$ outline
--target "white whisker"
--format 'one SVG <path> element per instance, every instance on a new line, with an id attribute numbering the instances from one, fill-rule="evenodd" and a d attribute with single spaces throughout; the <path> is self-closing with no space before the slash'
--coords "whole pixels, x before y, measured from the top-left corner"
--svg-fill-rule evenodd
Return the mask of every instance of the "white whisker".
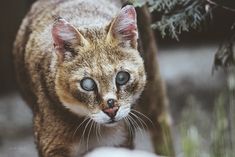
<path id="1" fill-rule="evenodd" d="M 82 125 L 83 123 L 89 119 L 89 117 L 87 117 L 82 121 L 83 122 L 79 124 L 78 127 L 77 126 L 74 132 L 72 137 L 74 137 L 77 131 Z"/>
<path id="2" fill-rule="evenodd" d="M 88 134 L 87 139 L 87 152 L 89 148 L 89 141 L 90 135 L 94 122 L 92 119 L 91 123 Z"/>
<path id="3" fill-rule="evenodd" d="M 132 112 L 129 113 L 134 116 L 140 123 L 142 128 L 148 130 L 149 129 L 147 125 L 144 121 L 145 120 L 143 120 L 135 114 Z"/>
<path id="4" fill-rule="evenodd" d="M 79 148 L 80 146 L 80 144 L 83 142 L 85 133 L 87 128 L 89 124 L 92 120 L 93 119 L 89 119 L 89 120 L 86 125 L 83 131 L 79 144 Z"/>
<path id="5" fill-rule="evenodd" d="M 98 126 L 98 133 L 101 139 L 102 139 L 101 129 L 101 125 L 99 123 Z"/>
<path id="6" fill-rule="evenodd" d="M 133 120 L 132 120 L 130 115 L 128 115 L 127 118 L 130 125 L 130 127 L 132 131 L 132 135 L 135 136 L 135 132 L 136 126 L 134 124 Z"/>
<path id="7" fill-rule="evenodd" d="M 98 133 L 98 125 L 100 124 L 96 123 L 95 124 L 95 130 L 96 138 L 99 144 L 100 144 L 100 141 Z"/>
<path id="8" fill-rule="evenodd" d="M 124 121 L 126 124 L 128 128 L 128 130 L 131 136 L 133 137 L 133 133 L 130 122 L 129 121 L 126 116 L 125 118 L 124 116 Z"/>
<path id="9" fill-rule="evenodd" d="M 152 126 L 155 126 L 151 119 L 142 113 L 134 109 L 130 109 L 135 112 L 136 112 L 136 113 L 141 115 L 142 116 L 151 123 Z"/>
<path id="10" fill-rule="evenodd" d="M 133 117 L 129 116 L 130 120 L 131 118 L 134 123 L 136 127 L 135 128 L 135 129 L 140 131 L 142 137 L 144 137 L 143 131 L 142 130 L 136 121 Z"/>

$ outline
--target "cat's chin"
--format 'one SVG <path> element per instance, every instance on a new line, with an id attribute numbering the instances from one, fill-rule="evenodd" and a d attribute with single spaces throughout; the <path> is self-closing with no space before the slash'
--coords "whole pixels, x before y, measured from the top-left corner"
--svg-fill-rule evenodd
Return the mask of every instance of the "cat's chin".
<path id="1" fill-rule="evenodd" d="M 119 124 L 120 120 L 111 120 L 105 123 L 102 124 L 105 126 L 110 127 L 117 126 L 115 125 Z"/>

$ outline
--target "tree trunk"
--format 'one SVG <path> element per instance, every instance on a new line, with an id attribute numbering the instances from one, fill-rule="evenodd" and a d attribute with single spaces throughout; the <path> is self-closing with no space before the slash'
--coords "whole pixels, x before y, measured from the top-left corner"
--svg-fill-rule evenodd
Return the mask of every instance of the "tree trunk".
<path id="1" fill-rule="evenodd" d="M 151 26 L 151 16 L 147 7 L 148 6 L 144 6 L 136 9 L 138 17 L 138 27 L 141 41 L 140 46 L 140 50 L 144 59 L 147 76 L 147 83 L 146 88 L 143 94 L 138 106 L 142 112 L 153 120 L 155 127 L 152 131 L 152 136 L 154 144 L 155 150 L 157 154 L 174 156 L 174 152 L 173 147 L 171 133 L 170 118 L 167 107 L 168 105 L 168 100 L 166 94 L 165 86 L 160 76 L 159 67 L 158 63 L 156 59 L 157 48 L 154 33 L 150 26 Z"/>

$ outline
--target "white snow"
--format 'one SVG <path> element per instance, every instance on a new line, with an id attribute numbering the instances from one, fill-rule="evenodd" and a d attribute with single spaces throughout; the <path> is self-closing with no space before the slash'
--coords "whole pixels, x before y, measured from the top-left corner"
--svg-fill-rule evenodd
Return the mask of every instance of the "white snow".
<path id="1" fill-rule="evenodd" d="M 152 153 L 144 151 L 138 150 L 131 150 L 123 148 L 104 147 L 100 148 L 98 148 L 93 151 L 92 152 L 87 154 L 87 155 L 84 156 L 87 157 L 161 157 L 159 156 L 158 156 Z"/>

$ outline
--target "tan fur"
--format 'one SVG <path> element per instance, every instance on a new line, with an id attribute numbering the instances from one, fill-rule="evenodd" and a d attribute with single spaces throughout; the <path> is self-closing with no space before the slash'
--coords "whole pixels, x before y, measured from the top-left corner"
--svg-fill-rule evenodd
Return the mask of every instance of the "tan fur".
<path id="1" fill-rule="evenodd" d="M 34 114 L 34 127 L 35 139 L 40 157 L 68 157 L 79 156 L 96 147 L 105 146 L 133 147 L 133 138 L 128 130 L 128 126 L 121 120 L 112 126 L 100 125 L 102 138 L 110 140 L 99 143 L 96 134 L 94 127 L 94 121 L 89 123 L 81 113 L 80 115 L 80 110 L 84 111 L 84 115 L 96 113 L 107 107 L 104 96 L 111 93 L 117 96 L 116 106 L 129 108 L 139 96 L 144 89 L 146 77 L 142 59 L 136 49 L 136 45 L 132 43 L 131 47 L 121 46 L 119 42 L 107 39 L 108 32 L 112 27 L 110 24 L 120 10 L 122 4 L 118 1 L 104 0 L 95 1 L 91 0 L 39 0 L 33 6 L 23 21 L 16 38 L 14 49 L 14 57 L 16 74 L 20 88 L 25 99 L 31 108 Z M 61 16 L 72 24 L 74 28 L 78 30 L 80 41 L 73 45 L 74 54 L 64 52 L 63 58 L 60 53 L 55 49 L 51 33 L 55 17 Z M 98 82 L 98 94 L 93 92 L 85 92 L 80 88 L 79 81 L 87 74 Z M 130 72 L 131 76 L 130 83 L 118 90 L 112 77 L 120 70 L 126 70 Z M 72 109 L 79 106 L 79 114 Z"/>

